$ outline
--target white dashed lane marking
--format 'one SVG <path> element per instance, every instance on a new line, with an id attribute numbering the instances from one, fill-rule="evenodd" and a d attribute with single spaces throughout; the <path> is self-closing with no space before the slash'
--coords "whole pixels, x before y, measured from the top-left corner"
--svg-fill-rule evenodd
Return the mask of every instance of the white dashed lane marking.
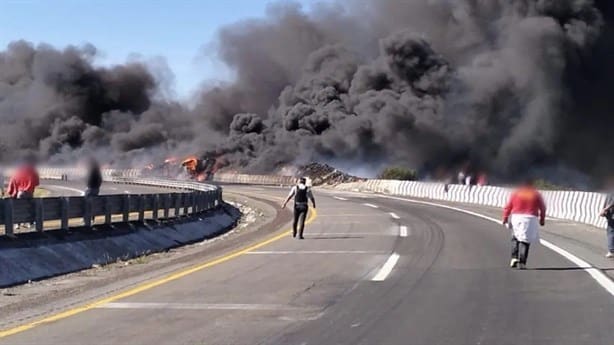
<path id="1" fill-rule="evenodd" d="M 391 272 L 398 261 L 400 256 L 396 253 L 392 253 L 390 256 L 378 272 L 372 279 L 372 281 L 384 281 L 388 276 Z"/>
<path id="2" fill-rule="evenodd" d="M 400 226 L 399 231 L 400 238 L 401 237 L 407 237 L 408 235 L 408 227 L 406 226 Z"/>

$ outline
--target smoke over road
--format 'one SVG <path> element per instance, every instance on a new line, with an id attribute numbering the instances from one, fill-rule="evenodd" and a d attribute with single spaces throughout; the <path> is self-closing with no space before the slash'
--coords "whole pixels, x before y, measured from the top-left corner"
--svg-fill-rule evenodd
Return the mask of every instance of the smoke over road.
<path id="1" fill-rule="evenodd" d="M 614 71 L 606 61 L 612 54 L 611 4 L 586 0 L 363 0 L 346 0 L 305 11 L 293 3 L 281 2 L 271 7 L 265 19 L 244 21 L 221 29 L 216 42 L 218 56 L 236 72 L 236 81 L 202 90 L 193 108 L 161 97 L 162 81 L 155 78 L 150 66 L 138 62 L 110 68 L 92 67 L 94 47 L 55 49 L 16 41 L 0 54 L 0 158 L 7 160 L 28 151 L 59 161 L 81 152 L 112 152 L 118 162 L 144 156 L 206 152 L 223 153 L 228 161 L 249 171 L 269 172 L 289 163 L 319 160 L 371 170 L 390 163 L 422 169 L 449 167 L 467 161 L 503 176 L 532 169 L 569 169 L 603 176 L 614 164 L 602 158 L 610 152 L 606 146 L 614 120 L 609 114 L 606 91 Z"/>

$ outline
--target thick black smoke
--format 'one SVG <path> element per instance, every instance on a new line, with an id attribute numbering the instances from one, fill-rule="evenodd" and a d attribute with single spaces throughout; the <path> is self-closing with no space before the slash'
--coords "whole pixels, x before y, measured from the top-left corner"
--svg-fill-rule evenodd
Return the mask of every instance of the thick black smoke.
<path id="1" fill-rule="evenodd" d="M 287 1 L 271 7 L 265 19 L 244 21 L 221 29 L 216 42 L 219 58 L 236 72 L 236 81 L 202 90 L 193 108 L 162 98 L 163 81 L 157 80 L 147 64 L 136 63 L 108 68 L 92 67 L 93 47 L 56 49 L 16 41 L 0 54 L 0 158 L 7 160 L 30 150 L 56 160 L 84 151 L 111 152 L 118 161 L 153 155 L 208 153 L 223 154 L 230 163 L 250 171 L 269 172 L 290 163 L 318 160 L 375 170 L 386 164 L 404 165 L 420 169 L 448 168 L 467 162 L 505 177 L 519 172 L 572 170 L 603 176 L 614 166 L 607 158 L 609 133 L 614 121 L 608 110 L 609 88 L 614 72 L 609 60 L 612 55 L 612 9 L 607 0 L 596 3 L 590 0 L 342 0 L 307 11 Z"/>

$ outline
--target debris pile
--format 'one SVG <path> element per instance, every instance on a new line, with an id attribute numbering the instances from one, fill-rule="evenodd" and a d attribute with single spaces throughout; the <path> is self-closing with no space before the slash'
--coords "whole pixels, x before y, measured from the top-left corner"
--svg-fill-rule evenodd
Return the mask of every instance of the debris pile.
<path id="1" fill-rule="evenodd" d="M 353 182 L 364 180 L 365 179 L 350 175 L 327 164 L 314 162 L 301 166 L 300 166 L 296 172 L 296 176 L 304 176 L 310 178 L 313 185 L 322 185 L 326 184 L 330 185 L 342 183 Z"/>

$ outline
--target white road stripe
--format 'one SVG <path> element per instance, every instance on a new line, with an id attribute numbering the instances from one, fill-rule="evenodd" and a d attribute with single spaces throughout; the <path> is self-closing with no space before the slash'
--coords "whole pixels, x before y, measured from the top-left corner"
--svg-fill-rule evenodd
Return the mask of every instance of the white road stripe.
<path id="1" fill-rule="evenodd" d="M 403 226 L 405 225 L 401 226 L 400 225 L 399 233 L 400 237 L 407 237 L 408 235 L 408 230 L 407 226 Z"/>
<path id="2" fill-rule="evenodd" d="M 369 203 L 365 203 L 362 205 L 367 206 L 373 208 L 377 208 L 375 209 L 380 208 L 376 205 L 374 205 Z"/>
<path id="3" fill-rule="evenodd" d="M 396 213 L 392 212 L 389 213 L 392 218 L 396 220 L 400 219 L 400 218 Z"/>
<path id="4" fill-rule="evenodd" d="M 330 250 L 308 251 L 305 250 L 301 251 L 252 251 L 245 254 L 258 255 L 278 255 L 299 254 L 381 254 L 384 252 L 378 251 L 372 251 L 350 250 Z"/>
<path id="5" fill-rule="evenodd" d="M 614 297 L 614 281 L 601 271 L 582 259 L 562 248 L 544 239 L 540 239 L 541 244 L 557 253 L 584 270 L 601 286 Z M 475 212 L 464 209 L 436 203 L 402 198 L 389 196 L 380 195 L 380 197 L 408 202 L 412 203 L 428 205 L 448 209 L 467 214 L 500 224 L 500 220 Z"/>
<path id="6" fill-rule="evenodd" d="M 398 261 L 400 256 L 396 253 L 394 253 L 390 255 L 390 256 L 378 272 L 371 280 L 374 281 L 384 281 L 388 276 Z"/>
<path id="7" fill-rule="evenodd" d="M 314 308 L 300 308 L 283 305 L 271 304 L 257 304 L 215 303 L 153 303 L 131 302 L 112 302 L 96 307 L 103 309 L 164 309 L 187 310 L 240 310 L 259 311 L 282 310 L 295 310 L 316 309 Z"/>
<path id="8" fill-rule="evenodd" d="M 53 189 L 57 189 L 69 191 L 82 195 L 84 194 L 84 190 L 70 187 L 55 185 L 43 185 L 42 187 L 44 188 L 45 186 L 50 188 Z"/>
<path id="9" fill-rule="evenodd" d="M 335 196 L 332 198 L 343 201 L 347 201 L 348 199 L 341 197 Z"/>

